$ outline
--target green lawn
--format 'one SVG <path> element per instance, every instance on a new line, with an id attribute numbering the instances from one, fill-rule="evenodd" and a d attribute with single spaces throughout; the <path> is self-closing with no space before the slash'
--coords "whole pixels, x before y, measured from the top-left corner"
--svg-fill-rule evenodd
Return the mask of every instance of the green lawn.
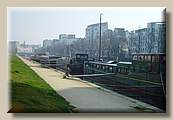
<path id="1" fill-rule="evenodd" d="M 73 112 L 73 110 L 72 110 L 74 107 L 70 105 L 69 104 L 64 98 L 59 95 L 43 80 L 32 70 L 16 56 L 11 56 L 10 58 L 10 62 L 11 72 L 10 70 L 11 76 L 10 74 L 11 80 L 10 79 L 11 89 L 11 94 L 10 92 L 11 98 L 11 110 L 10 108 L 9 112 L 60 112 L 58 113 L 67 112 Z"/>

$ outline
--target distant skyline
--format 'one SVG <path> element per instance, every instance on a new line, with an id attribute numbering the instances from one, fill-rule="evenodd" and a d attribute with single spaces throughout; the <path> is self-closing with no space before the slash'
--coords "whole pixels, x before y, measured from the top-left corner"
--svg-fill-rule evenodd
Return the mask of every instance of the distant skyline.
<path id="1" fill-rule="evenodd" d="M 162 11 L 166 8 L 162 7 L 8 7 L 7 12 L 7 30 L 8 35 L 7 38 L 9 41 L 16 40 L 22 43 L 24 40 L 28 44 L 42 44 L 43 39 L 58 39 L 60 34 L 74 34 L 78 37 L 85 37 L 85 30 L 88 25 L 92 24 L 99 23 L 99 17 L 100 13 L 103 13 L 102 18 L 102 22 L 108 22 L 108 28 L 114 30 L 114 28 L 124 28 L 129 31 L 147 27 L 147 22 L 158 22 L 162 21 Z"/>

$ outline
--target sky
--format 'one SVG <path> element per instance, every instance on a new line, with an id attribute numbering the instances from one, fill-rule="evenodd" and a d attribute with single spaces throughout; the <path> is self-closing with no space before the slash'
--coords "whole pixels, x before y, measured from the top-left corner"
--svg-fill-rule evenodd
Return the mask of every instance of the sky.
<path id="1" fill-rule="evenodd" d="M 100 13 L 103 13 L 102 18 L 102 22 L 108 22 L 108 28 L 114 30 L 114 28 L 124 28 L 130 31 L 138 29 L 147 27 L 147 22 L 157 22 L 162 21 L 162 12 L 164 9 L 164 7 L 7 7 L 7 37 L 8 41 L 18 41 L 21 43 L 25 41 L 28 44 L 42 44 L 43 39 L 58 39 L 60 34 L 74 34 L 78 37 L 85 37 L 85 30 L 88 25 L 98 23 L 100 18 Z"/>

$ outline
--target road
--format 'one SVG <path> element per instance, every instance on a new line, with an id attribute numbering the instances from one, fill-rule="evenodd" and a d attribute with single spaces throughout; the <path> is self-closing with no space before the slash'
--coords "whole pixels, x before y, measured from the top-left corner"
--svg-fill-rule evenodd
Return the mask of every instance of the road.
<path id="1" fill-rule="evenodd" d="M 64 74 L 63 72 L 52 69 L 40 67 L 42 66 L 38 63 L 24 59 L 20 57 L 24 62 L 51 86 L 59 95 L 63 96 L 66 100 L 70 102 L 71 105 L 75 106 L 76 111 L 83 112 L 162 112 L 161 110 L 155 107 L 137 100 L 136 100 L 111 91 L 98 86 L 88 82 L 85 82 L 79 79 L 71 78 L 63 78 Z"/>

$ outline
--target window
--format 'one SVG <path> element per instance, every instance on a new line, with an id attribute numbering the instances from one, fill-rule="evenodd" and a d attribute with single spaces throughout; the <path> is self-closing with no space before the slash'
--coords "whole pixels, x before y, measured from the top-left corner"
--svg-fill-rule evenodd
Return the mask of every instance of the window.
<path id="1" fill-rule="evenodd" d="M 166 56 L 163 56 L 163 61 L 166 61 Z"/>
<path id="2" fill-rule="evenodd" d="M 138 55 L 138 60 L 141 61 L 143 61 L 143 57 L 145 56 L 140 55 L 139 57 Z"/>
<path id="3" fill-rule="evenodd" d="M 110 70 L 112 70 L 112 67 L 109 67 Z"/>
<path id="4" fill-rule="evenodd" d="M 105 67 L 105 66 L 102 67 L 104 71 Z"/>
<path id="5" fill-rule="evenodd" d="M 97 68 L 99 68 L 99 65 L 97 65 Z"/>
<path id="6" fill-rule="evenodd" d="M 152 62 L 155 62 L 155 58 L 156 57 L 152 56 Z"/>
<path id="7" fill-rule="evenodd" d="M 159 62 L 159 55 L 156 55 L 155 57 L 155 61 L 158 62 Z"/>
<path id="8" fill-rule="evenodd" d="M 133 60 L 137 60 L 137 56 L 135 54 L 133 57 Z"/>
<path id="9" fill-rule="evenodd" d="M 80 55 L 77 55 L 76 58 L 80 58 Z"/>
<path id="10" fill-rule="evenodd" d="M 151 61 L 151 56 L 149 54 L 148 59 L 148 61 Z"/>

